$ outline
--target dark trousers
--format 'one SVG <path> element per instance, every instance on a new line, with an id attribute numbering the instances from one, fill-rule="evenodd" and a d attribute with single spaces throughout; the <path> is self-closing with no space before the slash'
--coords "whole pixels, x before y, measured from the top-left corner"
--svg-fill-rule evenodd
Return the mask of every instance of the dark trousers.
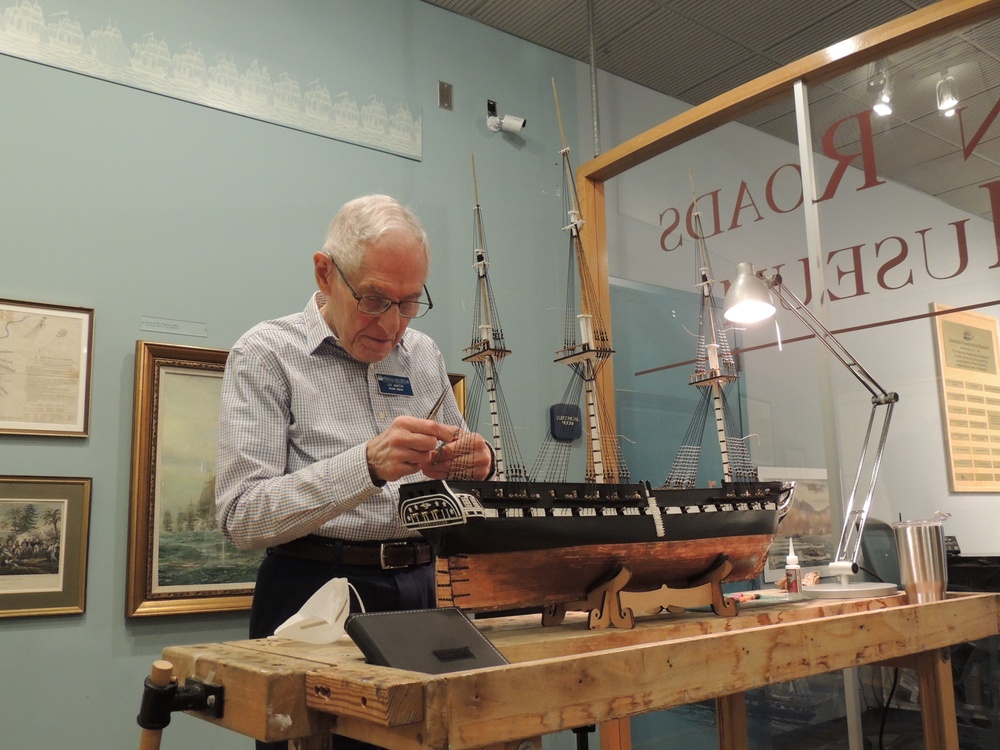
<path id="1" fill-rule="evenodd" d="M 395 570 L 382 570 L 377 568 L 313 562 L 276 554 L 267 554 L 259 569 L 252 603 L 250 621 L 250 638 L 263 638 L 271 635 L 284 621 L 297 612 L 314 593 L 332 578 L 346 578 L 357 590 L 364 604 L 365 611 L 387 611 L 435 607 L 434 564 L 428 564 L 412 568 Z M 349 738 L 337 736 L 332 743 L 336 750 L 359 750 L 375 746 Z M 287 750 L 288 742 L 266 743 L 257 741 L 257 750 Z M 360 607 L 352 590 L 351 595 L 351 612 L 361 612 Z"/>

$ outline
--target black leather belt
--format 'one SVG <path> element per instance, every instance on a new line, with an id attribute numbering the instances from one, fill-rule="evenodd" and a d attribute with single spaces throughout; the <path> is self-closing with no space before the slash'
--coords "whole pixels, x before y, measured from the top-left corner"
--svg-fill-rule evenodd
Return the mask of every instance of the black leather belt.
<path id="1" fill-rule="evenodd" d="M 430 563 L 433 559 L 431 548 L 426 542 L 419 540 L 404 540 L 380 542 L 351 542 L 310 535 L 268 549 L 268 554 L 277 554 L 315 562 L 356 566 L 375 567 L 385 570 L 410 568 Z"/>

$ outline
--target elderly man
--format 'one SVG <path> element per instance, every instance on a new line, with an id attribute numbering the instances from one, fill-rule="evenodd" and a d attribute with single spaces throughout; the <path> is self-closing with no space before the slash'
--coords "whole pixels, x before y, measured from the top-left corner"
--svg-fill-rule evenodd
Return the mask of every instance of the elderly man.
<path id="1" fill-rule="evenodd" d="M 430 259 L 427 237 L 417 217 L 390 196 L 370 195 L 346 203 L 329 226 L 323 251 L 312 256 L 318 288 L 302 312 L 259 324 L 238 339 L 228 358 L 222 389 L 216 493 L 217 509 L 224 533 L 237 547 L 268 549 L 258 574 L 250 618 L 250 637 L 267 637 L 330 578 L 348 578 L 368 611 L 422 608 L 434 605 L 433 568 L 429 546 L 400 524 L 396 511 L 400 482 L 446 477 L 453 462 L 461 462 L 469 475 L 481 480 L 492 473 L 493 453 L 481 436 L 469 434 L 450 390 L 444 360 L 434 341 L 408 325 L 433 307 L 425 285 Z M 443 393 L 446 399 L 436 418 L 425 418 Z"/>

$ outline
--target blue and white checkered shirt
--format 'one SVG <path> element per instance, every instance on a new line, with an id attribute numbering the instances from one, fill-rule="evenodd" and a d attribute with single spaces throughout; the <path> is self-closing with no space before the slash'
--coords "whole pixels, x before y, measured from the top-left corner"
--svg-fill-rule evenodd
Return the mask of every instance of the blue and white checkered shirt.
<path id="1" fill-rule="evenodd" d="M 426 416 L 449 381 L 442 354 L 432 338 L 408 328 L 398 346 L 383 360 L 372 365 L 356 361 L 341 346 L 318 310 L 326 299 L 316 292 L 303 312 L 259 324 L 242 336 L 230 351 L 222 386 L 216 486 L 217 511 L 224 533 L 238 548 L 267 548 L 311 533 L 348 540 L 388 540 L 416 536 L 402 525 L 397 516 L 398 484 L 426 479 L 420 472 L 382 487 L 373 485 L 366 461 L 366 442 L 385 430 L 398 415 Z M 467 428 L 450 394 L 437 417 L 440 422 Z M 396 384 L 408 379 L 413 395 L 388 395 L 380 385 L 380 374 Z"/>

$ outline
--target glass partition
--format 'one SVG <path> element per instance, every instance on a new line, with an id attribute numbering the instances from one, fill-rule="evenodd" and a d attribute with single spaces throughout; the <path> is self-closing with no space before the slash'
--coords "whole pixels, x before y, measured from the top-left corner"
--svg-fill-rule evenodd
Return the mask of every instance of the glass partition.
<path id="1" fill-rule="evenodd" d="M 763 266 L 777 262 L 795 265 L 805 246 L 796 146 L 739 123 L 730 123 L 657 157 L 606 183 L 612 321 L 629 321 L 615 327 L 615 400 L 623 449 L 633 476 L 662 486 L 681 448 L 701 446 L 696 487 L 721 482 L 723 471 L 714 413 L 698 413 L 706 389 L 691 383 L 704 342 L 710 340 L 712 319 L 734 357 L 735 380 L 726 385 L 726 400 L 734 418 L 727 439 L 744 444 L 756 464 L 799 467 L 823 465 L 821 432 L 809 428 L 819 422 L 802 405 L 815 399 L 793 397 L 798 385 L 788 374 L 814 365 L 814 357 L 787 371 L 785 362 L 770 362 L 755 353 L 752 361 L 744 350 L 762 338 L 756 332 L 735 330 L 721 318 L 723 298 L 738 263 L 744 260 Z M 784 392 L 786 398 L 772 406 L 752 396 L 754 382 L 770 383 Z M 764 433 L 751 423 L 771 419 Z M 785 419 L 774 410 L 788 411 L 795 419 Z M 771 108 L 791 107 L 785 98 Z M 706 278 L 712 298 L 704 297 Z"/>
<path id="2" fill-rule="evenodd" d="M 987 19 L 907 44 L 799 85 L 802 106 L 796 108 L 791 85 L 764 107 L 749 106 L 740 118 L 691 137 L 680 135 L 652 159 L 644 155 L 690 127 L 687 121 L 634 139 L 634 154 L 597 159 L 590 173 L 603 189 L 592 204 L 604 209 L 609 296 L 614 335 L 614 399 L 621 445 L 633 477 L 663 485 L 674 457 L 695 435 L 703 453 L 696 484 L 706 486 L 722 476 L 713 422 L 690 429 L 700 390 L 689 383 L 698 359 L 704 256 L 719 306 L 740 262 L 749 262 L 769 277 L 778 274 L 880 386 L 899 394 L 870 508 L 871 528 L 897 520 L 927 518 L 939 510 L 952 514 L 945 528 L 970 555 L 1000 555 L 994 528 L 980 519 L 993 513 L 1000 486 L 1000 371 L 997 320 L 1000 315 L 1000 238 L 993 221 L 1000 198 L 1000 21 Z M 873 398 L 851 371 L 833 358 L 789 311 L 779 308 L 773 322 L 726 331 L 739 378 L 729 392 L 738 432 L 763 477 L 795 480 L 806 489 L 780 527 L 766 570 L 754 585 L 769 587 L 779 577 L 790 536 L 806 571 L 825 577 L 843 525 L 843 501 L 854 483 Z M 820 747 L 818 728 L 833 726 L 827 747 L 846 747 L 844 681 L 839 674 L 769 686 L 747 695 L 751 747 L 771 747 L 778 737 Z M 962 747 L 994 747 L 1000 734 L 1000 718 L 980 647 L 954 651 Z M 682 737 L 689 747 L 716 747 L 714 706 L 706 704 L 638 718 L 633 723 L 634 747 Z M 848 676 L 858 684 L 865 737 L 876 737 L 894 679 L 888 669 L 864 668 Z M 887 725 L 891 736 L 919 742 L 920 722 L 904 713 L 918 707 L 912 674 L 900 676 L 895 705 L 905 716 Z M 888 575 L 863 545 L 860 579 Z M 809 133 L 809 159 L 800 159 L 799 132 Z"/>
<path id="3" fill-rule="evenodd" d="M 992 209 L 1000 187 L 1000 67 L 992 41 L 1000 36 L 1000 22 L 993 19 L 908 48 L 849 71 L 808 91 L 816 169 L 822 276 L 811 291 L 826 288 L 824 307 L 830 328 L 884 387 L 900 394 L 870 515 L 885 520 L 930 518 L 938 510 L 953 514 L 946 528 L 969 554 L 998 554 L 996 536 L 981 523 L 982 513 L 995 512 L 995 494 L 1000 488 L 1000 378 L 997 372 L 996 323 L 1000 305 L 1000 259 Z M 835 368 L 831 373 L 842 481 L 852 479 L 870 406 L 868 394 L 844 372 Z M 941 340 L 941 325 L 951 326 L 955 341 Z M 958 308 L 964 312 L 939 318 L 935 313 Z"/>
<path id="4" fill-rule="evenodd" d="M 699 410 L 705 396 L 703 387 L 692 383 L 710 317 L 714 314 L 733 356 L 737 379 L 726 385 L 726 404 L 733 414 L 729 440 L 742 442 L 764 477 L 812 485 L 794 507 L 796 512 L 782 522 L 768 567 L 758 580 L 727 586 L 729 592 L 739 588 L 774 588 L 783 573 L 788 535 L 795 533 L 798 554 L 808 570 L 830 555 L 833 526 L 825 483 L 824 419 L 817 387 L 824 364 L 816 347 L 800 344 L 805 331 L 782 319 L 783 335 L 790 340 L 779 352 L 773 324 L 737 329 L 722 319 L 723 300 L 739 262 L 748 261 L 765 270 L 780 266 L 790 277 L 804 272 L 807 243 L 796 144 L 741 123 L 727 123 L 605 183 L 608 223 L 608 261 L 614 340 L 615 403 L 622 448 L 633 476 L 657 486 L 665 484 L 677 455 L 695 443 L 701 451 L 695 486 L 704 487 L 722 482 L 723 471 L 714 413 Z M 843 682 L 839 674 L 779 685 L 747 695 L 752 742 L 768 745 L 773 737 L 805 725 L 844 716 Z M 714 703 L 705 703 L 633 719 L 633 747 L 680 736 L 692 748 L 717 747 Z M 777 118 L 795 110 L 790 95 L 762 110 L 761 116 Z M 711 285 L 711 300 L 703 296 L 703 268 Z"/>

